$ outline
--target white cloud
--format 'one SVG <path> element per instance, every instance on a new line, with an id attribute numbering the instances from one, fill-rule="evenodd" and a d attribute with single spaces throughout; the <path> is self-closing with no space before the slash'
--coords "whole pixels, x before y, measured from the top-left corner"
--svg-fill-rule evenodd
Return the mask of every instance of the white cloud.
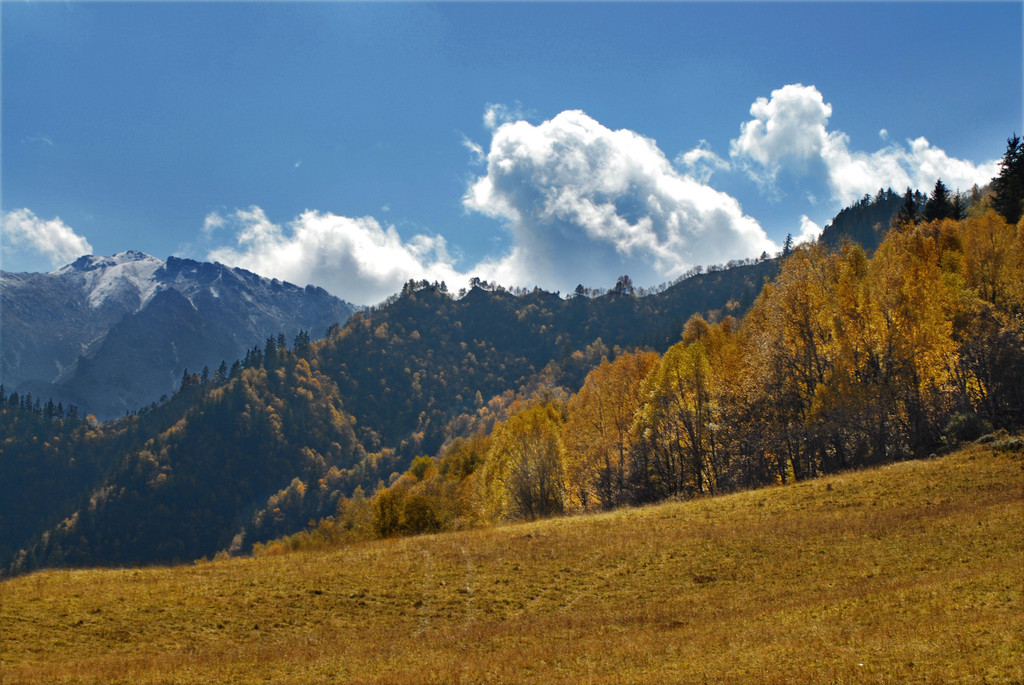
<path id="1" fill-rule="evenodd" d="M 889 134 L 887 129 L 886 128 L 882 128 L 879 132 L 879 136 L 883 141 L 887 141 L 889 138 Z"/>
<path id="2" fill-rule="evenodd" d="M 892 145 L 872 153 L 849 151 L 848 137 L 841 133 L 832 133 L 823 155 L 834 196 L 847 206 L 865 194 L 873 194 L 880 188 L 890 187 L 897 191 L 910 187 L 928 193 L 940 177 L 948 188 L 968 189 L 975 184 L 984 185 L 999 172 L 999 159 L 976 165 L 972 162 L 951 157 L 943 150 L 933 146 L 923 137 L 907 141 L 907 148 Z"/>
<path id="3" fill-rule="evenodd" d="M 398 292 L 409 279 L 443 280 L 451 288 L 463 287 L 468 279 L 454 269 L 444 237 L 417 235 L 406 241 L 402 240 L 393 226 L 384 228 L 372 217 L 351 218 L 308 210 L 285 227 L 272 223 L 261 208 L 255 207 L 237 211 L 220 221 L 235 229 L 236 245 L 211 250 L 208 259 L 302 285 L 312 284 L 320 286 L 341 297 L 362 304 L 372 304 Z"/>
<path id="4" fill-rule="evenodd" d="M 848 135 L 840 131 L 827 131 L 827 124 L 833 110 L 815 87 L 792 83 L 772 92 L 770 99 L 758 98 L 750 109 L 753 119 L 742 124 L 740 136 L 731 143 L 731 155 L 756 181 L 771 186 L 782 167 L 805 173 L 810 162 L 821 161 L 834 197 L 846 205 L 866 194 L 888 186 L 898 190 L 908 186 L 928 192 L 939 177 L 950 188 L 966 188 L 987 182 L 998 172 L 998 160 L 978 164 L 950 157 L 942 150 L 932 146 L 924 137 L 907 141 L 907 147 L 891 145 L 872 153 L 851 150 Z M 889 134 L 883 128 L 879 134 L 885 140 Z"/>
<path id="5" fill-rule="evenodd" d="M 580 111 L 567 111 L 536 127 L 523 119 L 496 124 L 488 153 L 477 146 L 488 171 L 471 183 L 463 200 L 465 208 L 505 222 L 512 235 L 511 248 L 504 254 L 484 259 L 471 268 L 459 269 L 442 236 L 418 235 L 403 241 L 393 226 L 385 227 L 372 217 L 351 218 L 309 210 L 284 226 L 272 222 L 258 206 L 224 215 L 214 212 L 204 218 L 203 235 L 230 232 L 235 243 L 209 251 L 207 258 L 299 284 L 315 283 L 342 297 L 360 303 L 375 303 L 400 290 L 408 279 L 444 280 L 453 291 L 466 285 L 471 275 L 508 286 L 539 286 L 568 293 L 577 283 L 610 287 L 621 274 L 630 274 L 638 284 L 653 284 L 676 276 L 694 267 L 778 250 L 754 219 L 744 215 L 737 200 L 675 170 L 653 141 L 628 130 L 611 131 Z M 729 166 L 707 148 L 692 160 L 694 165 Z M 488 109 L 494 122 L 510 115 L 511 110 L 492 106 Z"/>
<path id="6" fill-rule="evenodd" d="M 714 153 L 706 141 L 676 158 L 677 170 L 653 141 L 629 130 L 611 130 L 581 111 L 565 111 L 537 126 L 525 120 L 519 106 L 488 105 L 483 122 L 492 131 L 489 149 L 462 136 L 462 143 L 486 170 L 470 183 L 462 200 L 465 209 L 502 221 L 511 233 L 511 247 L 468 268 L 458 268 L 443 236 L 419 234 L 404 240 L 392 226 L 385 227 L 372 217 L 352 218 L 309 210 L 284 226 L 273 223 L 259 207 L 205 217 L 204 236 L 230 231 L 235 244 L 212 250 L 207 258 L 301 284 L 314 283 L 355 302 L 374 303 L 396 292 L 410 279 L 444 280 L 453 290 L 466 284 L 471 274 L 509 286 L 538 286 L 568 292 L 578 284 L 611 286 L 619 275 L 628 274 L 639 284 L 652 284 L 675 277 L 695 265 L 707 265 L 779 250 L 756 220 L 744 214 L 738 200 L 706 185 L 712 174 L 739 166 L 770 188 L 780 170 L 823 173 L 834 198 L 847 204 L 881 187 L 929 189 L 940 176 L 951 189 L 985 181 L 997 171 L 997 161 L 982 166 L 951 157 L 922 138 L 870 152 L 852 151 L 846 133 L 827 130 L 832 108 L 814 87 L 792 84 L 756 101 L 730 150 L 731 163 Z M 821 227 L 802 215 L 797 243 L 819 238 Z"/>
<path id="7" fill-rule="evenodd" d="M 794 238 L 794 243 L 797 244 L 812 242 L 820 237 L 822 231 L 821 227 L 807 216 L 802 214 L 799 235 Z"/>
<path id="8" fill-rule="evenodd" d="M 55 269 L 73 261 L 78 257 L 92 253 L 92 247 L 84 237 L 78 235 L 58 217 L 48 220 L 41 219 L 25 207 L 4 214 L 1 226 L 4 241 L 13 248 L 38 254 L 46 258 Z"/>
<path id="9" fill-rule="evenodd" d="M 742 124 L 740 137 L 731 142 L 731 156 L 746 164 L 751 176 L 760 182 L 772 182 L 784 163 L 797 164 L 819 157 L 827 139 L 826 124 L 832 112 L 831 105 L 825 103 L 816 88 L 793 84 L 774 91 L 770 100 L 760 97 L 751 105 L 750 114 L 756 118 Z"/>
<path id="10" fill-rule="evenodd" d="M 731 169 L 731 165 L 711 150 L 707 141 L 702 139 L 696 148 L 679 155 L 676 159 L 677 164 L 687 169 L 688 173 L 706 185 L 715 171 L 727 171 Z"/>
<path id="11" fill-rule="evenodd" d="M 462 145 L 471 153 L 474 164 L 483 164 L 486 158 L 484 151 L 481 145 L 473 141 L 463 134 L 462 133 L 461 138 Z"/>
<path id="12" fill-rule="evenodd" d="M 204 236 L 209 236 L 212 234 L 218 229 L 224 226 L 225 222 L 224 218 L 220 216 L 217 212 L 211 212 L 205 217 L 202 232 Z"/>
<path id="13" fill-rule="evenodd" d="M 485 127 L 492 130 L 496 128 L 500 125 L 512 121 L 516 118 L 505 105 L 499 104 L 489 104 L 486 108 L 483 118 L 483 122 Z"/>
<path id="14" fill-rule="evenodd" d="M 628 272 L 636 281 L 652 283 L 679 275 L 693 265 L 717 263 L 778 249 L 754 219 L 744 215 L 737 200 L 677 171 L 653 141 L 629 130 L 611 131 L 581 111 L 566 111 L 536 127 L 525 121 L 504 122 L 495 129 L 487 159 L 487 174 L 473 181 L 463 200 L 466 208 L 506 222 L 514 240 L 510 254 L 478 265 L 481 275 L 507 284 L 536 285 L 551 289 L 569 290 L 578 283 L 611 285 L 617 276 Z"/>
<path id="15" fill-rule="evenodd" d="M 36 136 L 31 136 L 22 140 L 23 143 L 33 144 L 40 143 L 50 148 L 56 147 L 52 138 L 46 135 L 40 135 Z"/>
<path id="16" fill-rule="evenodd" d="M 512 107 L 498 103 L 493 103 L 486 105 L 483 121 L 485 127 L 491 130 L 493 130 L 505 123 L 509 123 L 530 118 L 534 118 L 535 114 L 524 109 L 521 103 L 517 101 Z"/>

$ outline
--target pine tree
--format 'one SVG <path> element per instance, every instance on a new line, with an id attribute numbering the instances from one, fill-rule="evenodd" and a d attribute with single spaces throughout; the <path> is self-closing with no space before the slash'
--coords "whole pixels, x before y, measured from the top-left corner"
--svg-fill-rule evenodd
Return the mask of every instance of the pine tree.
<path id="1" fill-rule="evenodd" d="M 948 189 L 944 184 L 941 179 L 938 179 L 931 195 L 925 204 L 923 212 L 923 217 L 925 221 L 933 221 L 952 217 L 953 207 Z"/>
<path id="2" fill-rule="evenodd" d="M 953 195 L 951 206 L 951 213 L 950 218 L 959 221 L 966 217 L 966 211 L 967 203 L 964 195 L 958 190 Z"/>
<path id="3" fill-rule="evenodd" d="M 903 203 L 898 211 L 894 216 L 891 223 L 892 227 L 902 227 L 916 222 L 918 217 L 918 202 L 914 194 L 908 186 L 904 195 Z"/>
<path id="4" fill-rule="evenodd" d="M 216 385 L 222 385 L 227 381 L 228 377 L 228 368 L 226 362 L 223 359 L 215 373 L 214 379 Z"/>
<path id="5" fill-rule="evenodd" d="M 1009 224 L 1014 225 L 1019 221 L 1024 210 L 1024 144 L 1016 134 L 1011 138 L 1007 140 L 1007 149 L 1001 163 L 1001 169 L 997 177 L 993 180 L 992 185 L 995 195 L 992 206 L 1006 219 Z"/>
<path id="6" fill-rule="evenodd" d="M 302 356 L 306 354 L 309 350 L 311 340 L 308 332 L 304 330 L 300 330 L 296 336 L 293 345 L 293 350 L 297 355 Z"/>

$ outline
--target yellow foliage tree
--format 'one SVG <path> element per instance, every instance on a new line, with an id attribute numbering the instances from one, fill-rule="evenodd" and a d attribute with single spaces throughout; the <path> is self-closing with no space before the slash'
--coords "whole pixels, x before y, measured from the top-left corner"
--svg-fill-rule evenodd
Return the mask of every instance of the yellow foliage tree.
<path id="1" fill-rule="evenodd" d="M 657 481 L 672 494 L 698 495 L 716 490 L 719 474 L 717 456 L 717 415 L 716 398 L 713 392 L 713 375 L 706 336 L 701 336 L 688 343 L 678 343 L 668 350 L 644 381 L 642 392 L 644 403 L 637 417 L 637 434 L 645 436 L 650 458 L 649 466 L 654 471 Z"/>
<path id="2" fill-rule="evenodd" d="M 790 474 L 797 479 L 815 476 L 820 470 L 821 458 L 827 444 L 812 415 L 812 406 L 819 387 L 830 376 L 832 360 L 834 299 L 842 263 L 841 255 L 828 252 L 824 246 L 813 244 L 797 247 L 784 262 L 774 283 L 766 285 L 744 321 L 745 393 L 751 406 L 751 413 L 760 417 L 767 432 L 761 440 L 761 448 L 772 455 L 769 459 L 784 463 Z"/>
<path id="3" fill-rule="evenodd" d="M 584 385 L 568 404 L 568 418 L 563 433 L 565 448 L 566 504 L 571 509 L 609 508 L 630 501 L 628 483 L 632 445 L 632 425 L 641 401 L 640 387 L 644 379 L 660 359 L 656 352 L 638 352 L 619 356 L 614 362 L 605 361 L 587 375 Z"/>
<path id="4" fill-rule="evenodd" d="M 491 446 L 485 463 L 478 474 L 478 494 L 482 518 L 486 520 L 519 519 L 532 519 L 561 513 L 565 507 L 562 431 L 563 418 L 561 408 L 552 402 L 536 401 L 511 415 L 504 423 L 496 425 Z"/>

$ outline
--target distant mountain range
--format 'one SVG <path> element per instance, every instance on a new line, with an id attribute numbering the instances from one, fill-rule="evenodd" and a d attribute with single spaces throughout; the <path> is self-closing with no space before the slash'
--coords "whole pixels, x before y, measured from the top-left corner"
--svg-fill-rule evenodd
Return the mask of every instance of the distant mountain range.
<path id="1" fill-rule="evenodd" d="M 78 406 L 81 411 L 105 420 L 145 406 L 178 389 L 185 369 L 198 373 L 206 366 L 213 372 L 223 360 L 229 364 L 266 339 L 283 332 L 290 340 L 302 330 L 320 338 L 333 323 L 343 324 L 357 308 L 317 287 L 301 287 L 222 265 L 169 257 L 166 262 L 141 252 L 127 251 L 109 257 L 87 256 L 51 273 L 0 273 L 0 380 L 8 390 Z"/>
<path id="2" fill-rule="evenodd" d="M 101 420 L 115 418 L 159 400 L 179 388 L 184 371 L 213 373 L 223 360 L 229 365 L 269 337 L 284 333 L 289 343 L 303 330 L 316 340 L 334 323 L 343 324 L 357 308 L 315 286 L 300 287 L 227 266 L 171 257 L 164 261 L 138 251 L 126 251 L 110 257 L 86 256 L 52 273 L 0 273 L 0 380 L 8 392 L 31 393 L 34 398 L 76 405 L 82 415 L 91 413 Z M 761 279 L 774 275 L 771 268 L 739 290 L 709 286 L 726 274 L 711 274 L 649 301 L 661 314 L 642 323 L 634 318 L 647 307 L 616 313 L 587 325 L 587 334 L 601 335 L 606 342 L 650 345 L 662 349 L 682 323 L 678 317 L 724 305 L 730 294 L 756 295 Z M 820 240 L 834 249 L 845 238 L 861 243 L 870 252 L 877 246 L 902 198 L 889 190 L 844 210 L 824 230 Z M 579 305 L 562 304 L 570 320 Z M 635 340 L 626 331 L 640 334 Z"/>

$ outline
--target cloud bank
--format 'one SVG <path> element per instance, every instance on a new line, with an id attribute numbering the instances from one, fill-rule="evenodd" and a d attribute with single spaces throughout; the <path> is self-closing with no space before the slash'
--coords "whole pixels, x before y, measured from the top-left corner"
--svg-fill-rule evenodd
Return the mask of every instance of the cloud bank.
<path id="1" fill-rule="evenodd" d="M 417 235 L 407 241 L 402 240 L 393 226 L 383 227 L 372 217 L 352 218 L 308 210 L 285 227 L 271 222 L 261 208 L 253 206 L 246 210 L 237 210 L 228 216 L 208 215 L 203 226 L 234 230 L 236 245 L 210 250 L 207 259 L 302 285 L 313 284 L 360 304 L 374 304 L 399 291 L 410 278 L 444 281 L 450 287 L 459 288 L 467 278 L 455 270 L 444 237 Z"/>
<path id="2" fill-rule="evenodd" d="M 629 130 L 612 131 L 581 111 L 565 111 L 538 126 L 522 120 L 501 122 L 494 130 L 487 158 L 487 173 L 472 182 L 463 200 L 465 208 L 505 222 L 514 239 L 511 253 L 479 264 L 477 270 L 502 283 L 535 284 L 551 289 L 569 290 L 577 284 L 613 283 L 617 275 L 628 274 L 651 283 L 679 275 L 694 265 L 716 263 L 778 250 L 755 219 L 745 215 L 736 199 L 713 189 L 692 176 L 676 171 L 654 141 Z"/>
<path id="3" fill-rule="evenodd" d="M 714 171 L 731 171 L 731 165 L 712 151 L 707 141 L 702 139 L 698 147 L 679 155 L 676 160 L 677 164 L 688 170 L 689 174 L 697 178 L 703 183 L 708 183 Z"/>
<path id="4" fill-rule="evenodd" d="M 569 110 L 537 125 L 526 120 L 521 106 L 488 105 L 482 121 L 492 137 L 489 146 L 461 139 L 478 171 L 461 199 L 465 210 L 501 221 L 511 235 L 511 245 L 505 252 L 486 257 L 470 267 L 450 255 L 445 237 L 420 234 L 407 239 L 370 217 L 352 218 L 309 210 L 284 226 L 271 222 L 259 207 L 207 215 L 202 230 L 204 237 L 232 235 L 233 244 L 210 251 L 207 258 L 301 284 L 314 283 L 355 302 L 371 304 L 397 292 L 408 279 L 443 280 L 455 291 L 474 275 L 509 286 L 535 286 L 569 293 L 577 284 L 610 287 L 619 275 L 628 274 L 638 283 L 650 285 L 673 278 L 695 265 L 708 265 L 780 250 L 755 219 L 745 214 L 735 198 L 708 185 L 713 174 L 742 170 L 771 192 L 781 171 L 795 176 L 823 175 L 835 200 L 846 206 L 881 187 L 930 189 L 939 176 L 951 189 L 986 182 L 998 171 L 998 160 L 979 164 L 953 158 L 921 137 L 872 152 L 852 151 L 847 134 L 827 128 L 833 109 L 814 86 L 791 84 L 754 101 L 727 158 L 717 155 L 706 141 L 670 162 L 654 141 L 630 130 L 611 130 L 580 110 Z M 797 243 L 817 239 L 821 227 L 804 214 L 789 232 Z"/>
<path id="5" fill-rule="evenodd" d="M 733 198 L 674 168 L 654 142 L 630 130 L 611 131 L 581 111 L 566 111 L 538 126 L 513 118 L 512 110 L 490 105 L 484 123 L 492 128 L 492 141 L 485 157 L 486 173 L 471 182 L 462 202 L 467 210 L 503 221 L 513 236 L 510 250 L 463 269 L 449 253 L 443 236 L 418 235 L 404 241 L 395 230 L 369 217 L 356 219 L 309 210 L 285 226 L 274 224 L 258 206 L 224 216 L 215 212 L 204 218 L 203 235 L 231 233 L 235 244 L 210 251 L 206 258 L 300 284 L 314 283 L 357 303 L 374 303 L 398 291 L 409 278 L 445 281 L 452 290 L 465 286 L 473 275 L 509 286 L 536 286 L 568 292 L 580 283 L 596 287 L 611 287 L 619 275 L 630 274 L 638 283 L 651 284 L 676 277 L 691 267 L 776 252 L 779 248 Z M 719 167 L 726 163 L 709 151 L 694 163 Z M 476 156 L 485 149 L 465 140 L 463 144 Z"/>
<path id="6" fill-rule="evenodd" d="M 5 213 L 0 226 L 4 243 L 14 249 L 37 254 L 47 259 L 53 268 L 57 268 L 73 261 L 80 256 L 92 253 L 92 247 L 85 238 L 77 234 L 58 217 L 48 220 L 42 220 L 26 207 Z"/>
<path id="7" fill-rule="evenodd" d="M 771 186 L 782 169 L 805 174 L 813 163 L 823 163 L 834 197 L 847 206 L 867 193 L 874 194 L 879 188 L 890 187 L 898 191 L 908 187 L 929 191 L 940 177 L 948 187 L 966 189 L 976 184 L 986 184 L 998 171 L 998 160 L 977 164 L 951 157 L 922 137 L 907 141 L 907 146 L 890 145 L 871 153 L 850 150 L 848 136 L 840 131 L 830 131 L 826 128 L 833 109 L 813 85 L 791 84 L 772 91 L 770 99 L 759 97 L 750 108 L 751 119 L 741 125 L 740 136 L 731 142 L 730 157 L 762 185 Z M 881 128 L 880 137 L 888 139 L 888 131 Z"/>

